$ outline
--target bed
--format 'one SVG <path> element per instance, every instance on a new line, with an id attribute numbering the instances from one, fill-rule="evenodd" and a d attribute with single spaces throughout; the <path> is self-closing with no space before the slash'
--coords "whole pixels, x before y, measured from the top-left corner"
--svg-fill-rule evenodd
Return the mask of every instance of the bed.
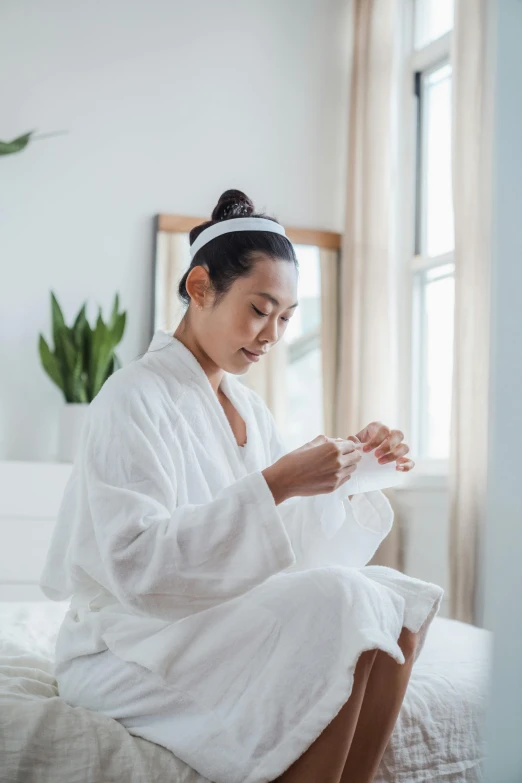
<path id="1" fill-rule="evenodd" d="M 165 749 L 131 734 L 113 719 L 82 709 L 71 707 L 60 698 L 52 671 L 54 644 L 60 623 L 69 603 L 35 602 L 0 602 L 0 783 L 205 783 L 205 779 Z M 424 647 L 413 670 L 407 694 L 375 783 L 476 783 L 483 780 L 483 757 L 481 729 L 485 706 L 490 656 L 490 632 L 469 625 L 437 616 L 434 621 Z"/>

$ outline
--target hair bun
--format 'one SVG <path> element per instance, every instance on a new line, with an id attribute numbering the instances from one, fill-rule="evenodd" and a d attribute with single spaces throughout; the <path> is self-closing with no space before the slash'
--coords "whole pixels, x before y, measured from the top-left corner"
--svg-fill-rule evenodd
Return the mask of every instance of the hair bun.
<path id="1" fill-rule="evenodd" d="M 212 213 L 211 219 L 214 221 L 220 221 L 233 218 L 243 217 L 247 217 L 253 214 L 255 210 L 253 202 L 242 191 L 236 190 L 226 190 L 220 197 L 217 204 Z"/>

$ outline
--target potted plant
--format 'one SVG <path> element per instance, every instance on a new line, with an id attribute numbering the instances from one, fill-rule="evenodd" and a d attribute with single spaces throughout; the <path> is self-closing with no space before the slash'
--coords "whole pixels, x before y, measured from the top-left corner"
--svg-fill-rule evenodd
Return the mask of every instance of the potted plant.
<path id="1" fill-rule="evenodd" d="M 91 328 L 86 316 L 86 303 L 84 303 L 71 328 L 65 324 L 63 314 L 55 295 L 51 291 L 52 330 L 54 349 L 51 349 L 42 334 L 39 335 L 39 352 L 42 365 L 50 378 L 61 390 L 65 399 L 65 405 L 62 411 L 60 425 L 58 455 L 58 461 L 70 462 L 74 461 L 87 407 L 99 391 L 108 377 L 118 369 L 121 364 L 114 350 L 123 337 L 126 320 L 126 312 L 119 312 L 119 297 L 116 293 L 111 317 L 108 323 L 104 322 L 100 308 L 95 326 Z"/>

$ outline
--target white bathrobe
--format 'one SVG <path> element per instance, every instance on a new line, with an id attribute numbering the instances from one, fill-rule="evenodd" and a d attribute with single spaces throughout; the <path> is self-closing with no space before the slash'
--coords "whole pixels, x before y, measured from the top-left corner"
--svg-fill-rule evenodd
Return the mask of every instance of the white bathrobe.
<path id="1" fill-rule="evenodd" d="M 273 780 L 306 750 L 349 698 L 357 659 L 365 649 L 380 648 L 403 664 L 404 657 L 397 641 L 403 625 L 421 634 L 417 657 L 444 592 L 439 586 L 408 577 L 392 569 L 366 565 L 392 527 L 393 510 L 381 490 L 356 495 L 349 501 L 350 481 L 337 490 L 346 514 L 334 527 L 319 521 L 326 496 L 294 497 L 277 506 L 261 471 L 286 452 L 271 414 L 259 395 L 226 372 L 221 386 L 246 423 L 247 446 L 239 447 L 222 407 L 197 359 L 179 340 L 158 329 L 146 354 L 110 376 L 88 410 L 79 451 L 64 496 L 40 585 L 48 598 L 72 601 L 56 642 L 56 671 L 63 672 L 74 662 L 78 694 L 68 692 L 67 700 L 82 706 L 96 706 L 142 736 L 165 746 L 202 775 L 217 783 L 257 783 Z M 120 676 L 116 700 L 139 679 L 157 698 L 157 709 L 142 706 L 138 697 L 125 709 L 102 695 L 103 665 L 89 681 L 89 704 L 80 697 L 81 666 L 109 660 Z"/>

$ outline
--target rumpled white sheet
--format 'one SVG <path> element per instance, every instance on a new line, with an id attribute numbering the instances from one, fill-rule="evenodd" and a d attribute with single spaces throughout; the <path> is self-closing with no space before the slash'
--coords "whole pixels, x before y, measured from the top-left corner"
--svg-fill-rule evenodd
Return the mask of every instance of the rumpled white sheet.
<path id="1" fill-rule="evenodd" d="M 59 696 L 52 672 L 52 655 L 59 626 L 68 604 L 34 603 L 0 604 L 0 780 L 5 783 L 166 783 L 206 783 L 205 779 L 162 747 L 130 735 L 120 723 L 97 713 L 68 706 Z M 489 673 L 491 638 L 489 632 L 463 623 L 435 617 L 424 647 L 414 667 L 402 709 L 374 783 L 482 783 L 484 777 L 481 732 Z"/>

